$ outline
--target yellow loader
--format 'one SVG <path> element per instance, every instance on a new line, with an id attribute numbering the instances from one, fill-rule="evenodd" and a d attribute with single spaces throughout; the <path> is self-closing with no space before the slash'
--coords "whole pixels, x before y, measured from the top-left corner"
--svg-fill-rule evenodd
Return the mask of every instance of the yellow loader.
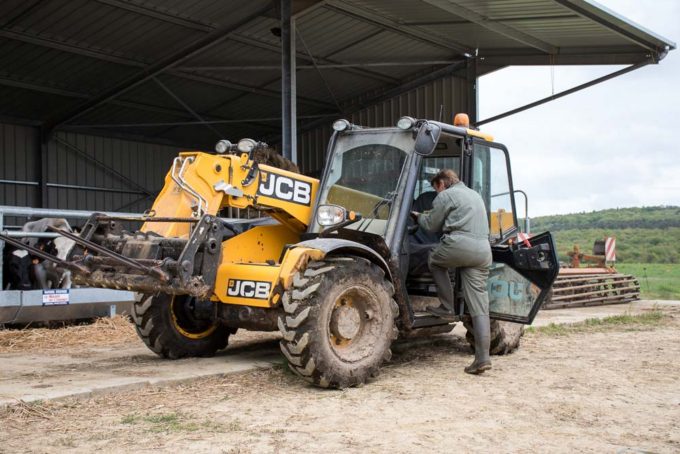
<path id="1" fill-rule="evenodd" d="M 175 158 L 158 198 L 143 218 L 117 218 L 95 213 L 87 222 L 79 236 L 61 231 L 57 232 L 79 243 L 67 261 L 59 264 L 72 270 L 79 285 L 131 290 L 144 295 L 135 306 L 133 316 L 139 336 L 152 351 L 167 359 L 212 355 L 227 346 L 229 336 L 239 329 L 281 332 L 280 348 L 292 370 L 306 380 L 321 387 L 342 388 L 362 384 L 378 374 L 380 365 L 391 358 L 391 345 L 396 338 L 424 328 L 448 328 L 468 318 L 457 272 L 451 271 L 458 308 L 455 321 L 442 320 L 426 312 L 421 301 L 437 304 L 436 289 L 425 264 L 428 250 L 438 241 L 413 225 L 408 214 L 414 204 L 426 209 L 435 194 L 428 181 L 442 167 L 456 170 L 465 184 L 479 192 L 487 204 L 494 262 L 488 283 L 492 324 L 492 353 L 508 353 L 518 346 L 523 324 L 531 323 L 557 274 L 559 265 L 550 233 L 532 236 L 531 243 L 517 241 L 518 227 L 508 151 L 489 136 L 462 124 L 455 125 L 403 117 L 394 128 L 363 128 L 340 119 L 334 123 L 323 172 L 319 180 L 255 162 L 253 154 L 267 145 L 246 138 L 234 144 L 224 140 L 217 144 L 216 153 L 184 152 Z M 231 219 L 219 217 L 226 207 L 258 209 L 265 216 L 259 219 Z M 122 231 L 124 221 L 144 221 L 140 231 Z"/>

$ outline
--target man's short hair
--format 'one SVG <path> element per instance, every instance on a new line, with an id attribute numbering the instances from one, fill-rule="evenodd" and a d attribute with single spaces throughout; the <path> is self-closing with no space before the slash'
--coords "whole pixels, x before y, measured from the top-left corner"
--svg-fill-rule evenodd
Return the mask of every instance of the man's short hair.
<path id="1" fill-rule="evenodd" d="M 459 178 L 456 172 L 450 169 L 441 169 L 430 181 L 433 188 L 438 182 L 443 182 L 447 188 L 459 182 Z"/>

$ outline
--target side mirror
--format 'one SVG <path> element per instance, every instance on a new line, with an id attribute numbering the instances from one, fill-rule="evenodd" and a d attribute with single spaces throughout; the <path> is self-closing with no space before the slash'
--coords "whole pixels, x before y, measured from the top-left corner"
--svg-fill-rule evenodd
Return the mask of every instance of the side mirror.
<path id="1" fill-rule="evenodd" d="M 414 149 L 417 154 L 425 156 L 430 155 L 434 150 L 439 140 L 441 133 L 441 129 L 438 125 L 425 121 L 420 126 L 415 140 Z"/>

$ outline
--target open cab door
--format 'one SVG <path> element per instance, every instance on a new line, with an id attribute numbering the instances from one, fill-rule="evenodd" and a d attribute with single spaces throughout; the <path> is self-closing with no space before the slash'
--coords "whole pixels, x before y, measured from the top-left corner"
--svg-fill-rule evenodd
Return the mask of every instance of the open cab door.
<path id="1" fill-rule="evenodd" d="M 559 271 L 559 264 L 552 235 L 548 232 L 530 238 L 530 245 L 520 242 L 492 247 L 493 261 L 487 286 L 489 297 L 490 318 L 526 324 L 531 324 L 548 293 Z"/>
<path id="2" fill-rule="evenodd" d="M 525 324 L 531 324 L 548 293 L 559 271 L 559 263 L 552 235 L 547 232 L 532 237 L 526 241 L 516 241 L 520 231 L 517 220 L 511 169 L 508 152 L 504 145 L 475 138 L 468 145 L 470 159 L 466 162 L 465 169 L 470 186 L 481 195 L 486 205 L 489 216 L 490 238 L 492 245 L 493 261 L 488 282 L 490 318 Z"/>

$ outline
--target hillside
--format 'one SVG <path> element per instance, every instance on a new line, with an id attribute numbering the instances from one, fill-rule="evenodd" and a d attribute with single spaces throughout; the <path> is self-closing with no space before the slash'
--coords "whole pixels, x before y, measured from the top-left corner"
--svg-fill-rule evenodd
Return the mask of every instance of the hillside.
<path id="1" fill-rule="evenodd" d="M 532 219 L 532 231 L 536 233 L 548 230 L 554 234 L 561 260 L 568 261 L 567 251 L 572 250 L 574 244 L 578 244 L 583 252 L 591 252 L 594 240 L 610 236 L 617 237 L 617 263 L 680 263 L 680 206 L 653 207 L 612 209 L 563 215 L 544 216 Z"/>

